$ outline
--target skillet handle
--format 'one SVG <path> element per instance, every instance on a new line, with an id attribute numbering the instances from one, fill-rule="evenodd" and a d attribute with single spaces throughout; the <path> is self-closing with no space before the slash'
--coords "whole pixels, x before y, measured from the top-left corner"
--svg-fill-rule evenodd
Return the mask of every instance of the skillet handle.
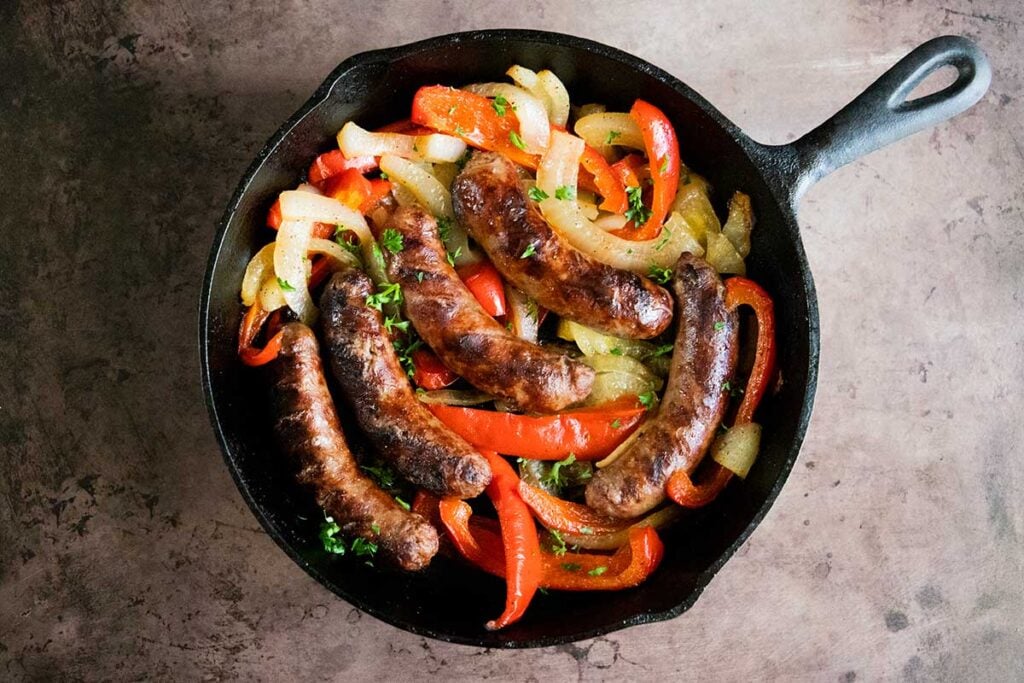
<path id="1" fill-rule="evenodd" d="M 884 146 L 956 116 L 974 105 L 986 92 L 991 80 L 991 70 L 987 57 L 974 42 L 959 36 L 936 37 L 919 46 L 898 62 L 844 108 L 822 124 L 794 142 L 776 149 L 783 153 L 783 174 L 790 185 L 794 206 L 808 188 L 830 172 Z M 943 67 L 952 65 L 959 73 L 953 83 L 940 91 L 907 101 L 913 90 L 929 76 Z"/>

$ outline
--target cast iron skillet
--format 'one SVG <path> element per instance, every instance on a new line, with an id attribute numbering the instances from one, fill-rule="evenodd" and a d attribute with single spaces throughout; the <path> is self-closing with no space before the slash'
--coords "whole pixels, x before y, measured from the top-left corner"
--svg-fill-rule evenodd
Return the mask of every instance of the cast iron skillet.
<path id="1" fill-rule="evenodd" d="M 571 642 L 629 626 L 676 617 L 692 605 L 706 585 L 763 518 L 792 468 L 808 423 L 815 390 L 819 348 L 817 303 L 795 216 L 798 199 L 815 180 L 862 155 L 960 113 L 982 98 L 991 78 L 984 53 L 960 36 L 935 38 L 914 50 L 829 121 L 789 145 L 765 146 L 750 139 L 693 90 L 666 72 L 619 50 L 571 36 L 524 30 L 493 30 L 449 35 L 395 48 L 358 54 L 342 63 L 307 102 L 264 146 L 233 194 L 213 244 L 201 300 L 200 341 L 203 382 L 213 425 L 237 486 L 268 533 L 310 575 L 350 603 L 388 623 L 427 637 L 487 647 L 531 647 Z M 512 63 L 553 70 L 564 80 L 575 103 L 595 101 L 624 112 L 638 96 L 662 108 L 678 128 L 684 162 L 712 181 L 717 210 L 735 189 L 750 193 L 757 218 L 748 273 L 774 296 L 778 321 L 779 365 L 783 379 L 780 391 L 766 401 L 758 415 L 765 428 L 762 453 L 746 481 L 732 483 L 718 501 L 665 532 L 666 557 L 658 571 L 642 587 L 617 594 L 539 594 L 520 624 L 494 634 L 483 630 L 483 622 L 501 612 L 505 592 L 500 581 L 441 556 L 426 571 L 416 575 L 365 566 L 360 560 L 325 555 L 316 536 L 321 517 L 309 493 L 298 488 L 271 435 L 267 382 L 260 371 L 244 367 L 236 358 L 236 335 L 241 313 L 238 292 L 246 262 L 269 236 L 262 222 L 275 194 L 297 183 L 316 154 L 334 146 L 334 135 L 349 118 L 371 128 L 407 116 L 417 86 L 501 80 Z M 956 82 L 936 93 L 907 102 L 910 92 L 929 75 L 947 64 L 957 68 Z M 349 440 L 361 447 L 354 429 L 346 430 Z"/>

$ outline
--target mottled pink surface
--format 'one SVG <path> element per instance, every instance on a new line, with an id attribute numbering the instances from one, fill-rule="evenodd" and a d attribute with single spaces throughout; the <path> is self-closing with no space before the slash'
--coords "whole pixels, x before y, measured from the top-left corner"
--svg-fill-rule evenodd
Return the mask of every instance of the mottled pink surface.
<path id="1" fill-rule="evenodd" d="M 502 680 L 793 680 L 1014 680 L 1024 672 L 1024 476 L 1020 469 L 1024 434 L 1024 105 L 1024 5 L 1018 2 L 780 2 L 584 3 L 274 2 L 256 6 L 205 1 L 135 3 L 96 0 L 80 3 L 5 3 L 0 17 L 0 429 L 0 678 L 154 678 Z M 992 91 L 969 113 L 842 169 L 808 193 L 800 216 L 822 312 L 822 359 L 817 404 L 803 452 L 782 495 L 757 531 L 684 617 L 567 646 L 523 652 L 487 651 L 424 640 L 363 615 L 313 582 L 260 530 L 228 476 L 209 426 L 199 383 L 194 313 L 210 240 L 234 184 L 263 142 L 343 57 L 452 30 L 520 25 L 574 33 L 631 51 L 685 80 L 759 141 L 785 143 L 823 120 L 915 45 L 936 34 L 959 33 L 978 40 L 994 64 Z"/>

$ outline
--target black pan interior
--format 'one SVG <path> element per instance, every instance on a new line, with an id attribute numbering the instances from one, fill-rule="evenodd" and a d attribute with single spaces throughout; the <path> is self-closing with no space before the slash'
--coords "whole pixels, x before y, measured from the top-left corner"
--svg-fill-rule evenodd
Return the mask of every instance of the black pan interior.
<path id="1" fill-rule="evenodd" d="M 229 466 L 244 496 L 271 536 L 312 576 L 350 603 L 396 626 L 431 637 L 490 647 L 524 647 L 568 642 L 630 625 L 676 616 L 691 605 L 705 585 L 760 520 L 783 483 L 796 456 L 809 413 L 817 359 L 817 322 L 811 282 L 784 188 L 771 186 L 757 159 L 765 159 L 760 149 L 686 86 L 648 64 L 610 48 L 566 36 L 522 31 L 496 31 L 445 37 L 405 47 L 357 56 L 344 63 L 305 107 L 263 148 L 231 202 L 211 255 L 200 320 L 204 375 L 211 414 Z M 334 146 L 334 133 L 350 118 L 369 128 L 408 116 L 412 93 L 421 85 L 498 80 L 512 63 L 555 70 L 568 87 L 574 103 L 603 102 L 613 110 L 625 110 L 640 96 L 663 108 L 677 126 L 684 162 L 713 182 L 715 204 L 724 217 L 725 202 L 736 188 L 752 195 L 757 220 L 748 272 L 774 296 L 777 309 L 782 388 L 763 405 L 764 440 L 761 457 L 746 481 L 733 483 L 720 499 L 663 534 L 667 552 L 662 566 L 644 586 L 618 594 L 539 594 L 523 622 L 499 633 L 487 633 L 482 624 L 502 611 L 504 583 L 440 556 L 427 571 L 414 575 L 364 565 L 359 559 L 328 556 L 316 539 L 320 516 L 309 495 L 294 484 L 293 471 L 273 443 L 265 376 L 240 364 L 235 356 L 236 334 L 241 313 L 238 290 L 246 262 L 272 235 L 262 225 L 268 207 L 280 190 L 295 186 L 316 154 Z"/>

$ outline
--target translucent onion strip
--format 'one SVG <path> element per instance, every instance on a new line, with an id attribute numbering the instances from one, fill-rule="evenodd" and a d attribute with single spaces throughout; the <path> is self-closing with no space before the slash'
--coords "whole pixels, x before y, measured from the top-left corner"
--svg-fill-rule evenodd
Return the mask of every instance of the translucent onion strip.
<path id="1" fill-rule="evenodd" d="M 266 279 L 273 276 L 274 243 L 272 242 L 259 250 L 252 258 L 246 268 L 241 289 L 241 301 L 246 306 L 251 306 L 256 302 L 258 294 Z"/>
<path id="2" fill-rule="evenodd" d="M 442 389 L 430 391 L 418 391 L 416 395 L 421 402 L 428 404 L 438 404 L 465 407 L 483 404 L 494 400 L 494 396 L 474 390 L 464 390 Z"/>
<path id="3" fill-rule="evenodd" d="M 550 70 L 543 70 L 537 73 L 537 90 L 543 93 L 549 102 L 549 115 L 552 124 L 565 128 L 570 111 L 570 100 L 568 92 L 561 80 Z"/>
<path id="4" fill-rule="evenodd" d="M 502 97 L 510 104 L 520 125 L 520 133 L 528 153 L 540 154 L 547 148 L 550 138 L 550 124 L 547 110 L 541 100 L 522 88 L 504 83 L 482 83 L 466 86 L 465 90 L 487 97 Z"/>
<path id="5" fill-rule="evenodd" d="M 388 132 L 372 132 L 362 128 L 350 120 L 342 127 L 337 136 L 339 147 L 344 155 L 348 158 L 389 155 L 431 162 L 454 162 L 462 156 L 466 149 L 466 144 L 457 138 L 439 133 L 417 136 Z"/>
<path id="6" fill-rule="evenodd" d="M 576 121 L 574 128 L 575 132 L 591 146 L 599 149 L 609 145 L 616 145 L 643 150 L 644 146 L 641 131 L 630 115 L 626 113 L 614 113 L 606 112 L 591 114 L 583 117 Z"/>
<path id="7" fill-rule="evenodd" d="M 334 241 L 318 238 L 314 238 L 310 240 L 309 249 L 309 253 L 320 254 L 328 258 L 331 262 L 332 270 L 338 270 L 349 267 L 361 267 L 359 260 L 351 253 L 347 251 Z"/>
<path id="8" fill-rule="evenodd" d="M 306 258 L 315 222 L 307 219 L 283 220 L 279 229 L 274 251 L 274 270 L 284 298 L 288 305 L 303 323 L 310 325 L 316 320 L 317 310 L 308 290 L 306 267 Z"/>
<path id="9" fill-rule="evenodd" d="M 745 478 L 757 457 L 760 445 L 762 427 L 756 423 L 745 423 L 731 428 L 714 441 L 711 448 L 711 457 L 720 465 L 728 469 L 741 478 Z"/>
<path id="10" fill-rule="evenodd" d="M 507 284 L 505 286 L 506 300 L 508 304 L 507 320 L 511 327 L 511 332 L 519 338 L 533 343 L 537 343 L 539 327 L 539 314 L 537 306 L 527 295 L 517 288 Z"/>

